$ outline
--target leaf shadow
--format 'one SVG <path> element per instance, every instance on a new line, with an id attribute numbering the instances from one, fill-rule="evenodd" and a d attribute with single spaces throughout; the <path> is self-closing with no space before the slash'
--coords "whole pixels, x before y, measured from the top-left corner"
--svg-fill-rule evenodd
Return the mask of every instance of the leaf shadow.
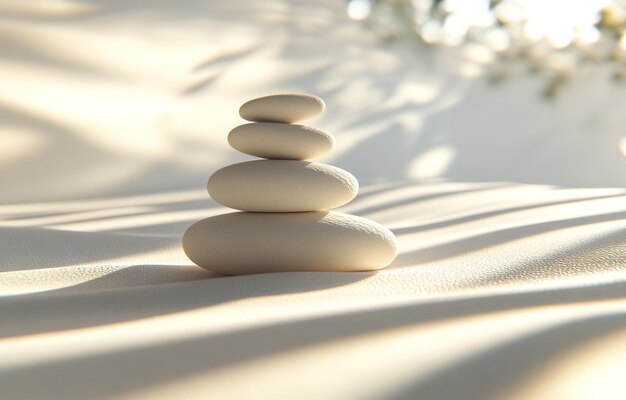
<path id="1" fill-rule="evenodd" d="M 541 374 L 543 368 L 564 355 L 581 346 L 615 333 L 622 332 L 626 329 L 626 312 L 594 316 L 558 324 L 490 348 L 455 364 L 448 365 L 440 371 L 419 381 L 407 383 L 391 392 L 384 395 L 386 399 L 452 399 L 462 393 L 465 400 L 476 400 L 501 399 L 503 395 L 511 392 L 511 388 L 522 387 Z M 599 387 L 598 395 L 602 396 L 602 391 Z"/>
<path id="2" fill-rule="evenodd" d="M 606 214 L 535 223 L 514 227 L 496 230 L 486 233 L 423 249 L 406 252 L 399 255 L 391 267 L 404 267 L 424 263 L 428 263 L 456 257 L 465 254 L 475 252 L 482 249 L 556 230 L 579 226 L 611 221 L 618 219 L 626 218 L 626 212 L 615 212 Z"/>
<path id="3" fill-rule="evenodd" d="M 608 199 L 620 197 L 624 197 L 624 194 L 620 193 L 618 194 L 604 195 L 556 201 L 512 207 L 477 213 L 457 218 L 416 226 L 394 229 L 394 233 L 401 235 L 404 234 L 420 232 L 449 227 L 456 225 L 479 220 L 521 211 L 525 211 L 540 208 L 596 200 Z"/>
<path id="4" fill-rule="evenodd" d="M 209 307 L 219 304 L 242 299 L 321 290 L 353 284 L 376 275 L 370 272 L 284 272 L 232 277 L 224 276 L 192 266 L 154 265 L 136 265 L 127 270 L 120 270 L 78 285 L 56 290 L 0 299 L 3 323 L 0 327 L 0 337 L 11 337 L 63 330 L 90 327 L 135 320 Z M 132 307 L 127 306 L 132 298 Z"/>
<path id="5" fill-rule="evenodd" d="M 408 326 L 477 315 L 562 304 L 583 304 L 591 301 L 623 298 L 626 288 L 626 282 L 617 282 L 602 285 L 517 293 L 480 295 L 476 297 L 387 307 L 380 309 L 352 312 L 239 330 L 221 334 L 206 334 L 193 338 L 118 350 L 111 352 L 41 363 L 11 370 L 0 375 L 0 388 L 7 393 L 19 393 L 25 395 L 35 395 L 42 392 L 51 393 L 68 400 L 89 396 L 95 398 L 116 396 L 136 390 L 249 361 L 330 342 Z M 577 333 L 547 354 L 554 357 L 582 340 L 621 326 L 625 320 L 610 321 L 597 318 L 599 324 L 585 323 L 578 328 L 572 325 Z M 549 358 L 541 355 L 546 340 L 531 337 L 517 346 L 529 356 L 520 361 L 533 359 L 532 355 L 545 362 Z M 490 359 L 504 360 L 497 351 L 484 354 L 485 362 L 478 357 L 476 363 L 487 366 Z M 441 378 L 434 377 L 431 386 L 419 390 L 429 392 L 429 387 L 437 388 L 444 384 L 447 373 L 442 372 Z M 466 365 L 453 367 L 449 371 L 458 374 L 466 370 Z M 70 378 L 72 382 L 89 382 L 82 385 L 68 385 Z M 548 335 L 547 342 L 551 342 L 560 335 Z M 511 381 L 516 374 L 508 376 L 503 372 L 503 377 Z M 480 368 L 473 368 L 473 375 L 480 375 Z M 403 390 L 411 392 L 417 390 L 411 386 Z M 98 373 L 99 380 L 88 379 Z"/>

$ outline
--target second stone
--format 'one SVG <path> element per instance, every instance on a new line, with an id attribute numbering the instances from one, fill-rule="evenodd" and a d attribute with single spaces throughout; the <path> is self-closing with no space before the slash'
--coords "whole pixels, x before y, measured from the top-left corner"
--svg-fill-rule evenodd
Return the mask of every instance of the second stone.
<path id="1" fill-rule="evenodd" d="M 358 182 L 352 174 L 339 168 L 321 163 L 289 160 L 256 160 L 231 165 L 217 171 L 209 178 L 207 189 L 212 198 L 222 205 L 239 210 L 255 212 L 301 212 L 331 209 L 347 204 L 355 197 L 358 191 Z"/>
<path id="2" fill-rule="evenodd" d="M 273 123 L 249 123 L 234 128 L 228 135 L 229 144 L 235 149 L 247 154 L 263 158 L 276 159 L 310 160 L 321 156 L 331 151 L 334 147 L 335 139 L 333 135 L 320 129 L 295 124 Z"/>

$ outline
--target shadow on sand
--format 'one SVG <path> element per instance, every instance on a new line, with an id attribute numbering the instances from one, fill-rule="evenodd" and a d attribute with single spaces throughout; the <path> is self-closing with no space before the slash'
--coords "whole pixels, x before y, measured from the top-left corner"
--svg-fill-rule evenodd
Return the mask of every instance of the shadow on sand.
<path id="1" fill-rule="evenodd" d="M 454 300 L 444 300 L 427 304 L 405 305 L 277 324 L 221 334 L 205 335 L 189 339 L 40 364 L 4 372 L 0 377 L 0 388 L 5 393 L 19 393 L 25 396 L 48 391 L 66 399 L 110 397 L 231 365 L 325 343 L 413 325 L 497 312 L 562 304 L 580 304 L 599 300 L 622 299 L 626 290 L 626 284 L 621 282 L 595 286 L 506 294 L 497 294 Z M 550 360 L 578 344 L 623 328 L 626 324 L 626 316 L 619 314 L 600 316 L 573 322 L 529 335 L 447 367 L 423 382 L 401 388 L 388 398 L 443 398 L 430 395 L 452 391 L 451 385 L 469 385 L 466 392 L 468 399 L 488 398 L 519 377 L 525 377 Z M 491 387 L 479 384 L 491 373 L 500 378 L 500 384 L 490 377 Z M 285 281 L 268 275 L 265 284 L 285 285 Z M 222 280 L 223 298 L 232 287 Z M 296 276 L 286 274 L 288 281 L 298 281 Z M 510 373 L 510 365 L 516 367 L 516 373 Z M 168 303 L 163 299 L 159 305 L 163 306 Z M 192 294 L 199 295 L 191 286 Z M 154 301 L 159 296 L 154 292 Z"/>

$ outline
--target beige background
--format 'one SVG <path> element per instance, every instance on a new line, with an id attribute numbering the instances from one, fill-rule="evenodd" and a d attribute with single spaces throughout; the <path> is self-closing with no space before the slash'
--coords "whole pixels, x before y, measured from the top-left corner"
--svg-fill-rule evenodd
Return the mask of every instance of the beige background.
<path id="1" fill-rule="evenodd" d="M 481 73 L 486 56 L 474 48 L 421 53 L 400 44 L 383 45 L 363 27 L 346 19 L 343 1 L 31 1 L 0 1 L 0 368 L 0 395 L 3 399 L 166 398 L 369 398 L 471 399 L 586 398 L 623 399 L 626 344 L 626 197 L 624 88 L 615 85 L 601 69 L 581 70 L 555 103 L 541 99 L 542 82 L 529 77 L 490 87 Z M 400 239 L 400 255 L 390 268 L 379 273 L 291 273 L 224 278 L 192 266 L 180 249 L 180 235 L 193 221 L 227 211 L 210 200 L 204 189 L 209 173 L 232 162 L 251 159 L 227 147 L 227 131 L 243 122 L 236 113 L 240 104 L 251 97 L 282 91 L 307 91 L 324 97 L 328 110 L 310 123 L 337 136 L 337 150 L 322 160 L 352 172 L 362 184 L 361 195 L 340 210 L 372 219 L 390 227 Z"/>

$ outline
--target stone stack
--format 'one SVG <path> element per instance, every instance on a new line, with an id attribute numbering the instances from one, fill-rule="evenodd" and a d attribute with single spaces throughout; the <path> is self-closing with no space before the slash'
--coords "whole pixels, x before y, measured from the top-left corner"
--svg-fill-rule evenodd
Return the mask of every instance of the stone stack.
<path id="1" fill-rule="evenodd" d="M 329 210 L 349 203 L 358 193 L 358 182 L 353 175 L 337 167 L 310 161 L 331 151 L 335 142 L 334 136 L 328 132 L 294 123 L 320 114 L 324 109 L 324 102 L 316 96 L 300 94 L 281 94 L 257 98 L 242 105 L 239 112 L 242 118 L 253 122 L 235 128 L 229 133 L 228 140 L 232 147 L 244 153 L 265 159 L 233 164 L 217 171 L 208 179 L 208 191 L 212 198 L 222 205 L 242 211 L 210 217 L 192 225 L 183 235 L 183 248 L 188 257 L 201 267 L 228 275 L 291 271 L 362 271 L 380 269 L 392 262 L 396 255 L 396 239 L 392 232 L 383 226 L 363 218 Z"/>

